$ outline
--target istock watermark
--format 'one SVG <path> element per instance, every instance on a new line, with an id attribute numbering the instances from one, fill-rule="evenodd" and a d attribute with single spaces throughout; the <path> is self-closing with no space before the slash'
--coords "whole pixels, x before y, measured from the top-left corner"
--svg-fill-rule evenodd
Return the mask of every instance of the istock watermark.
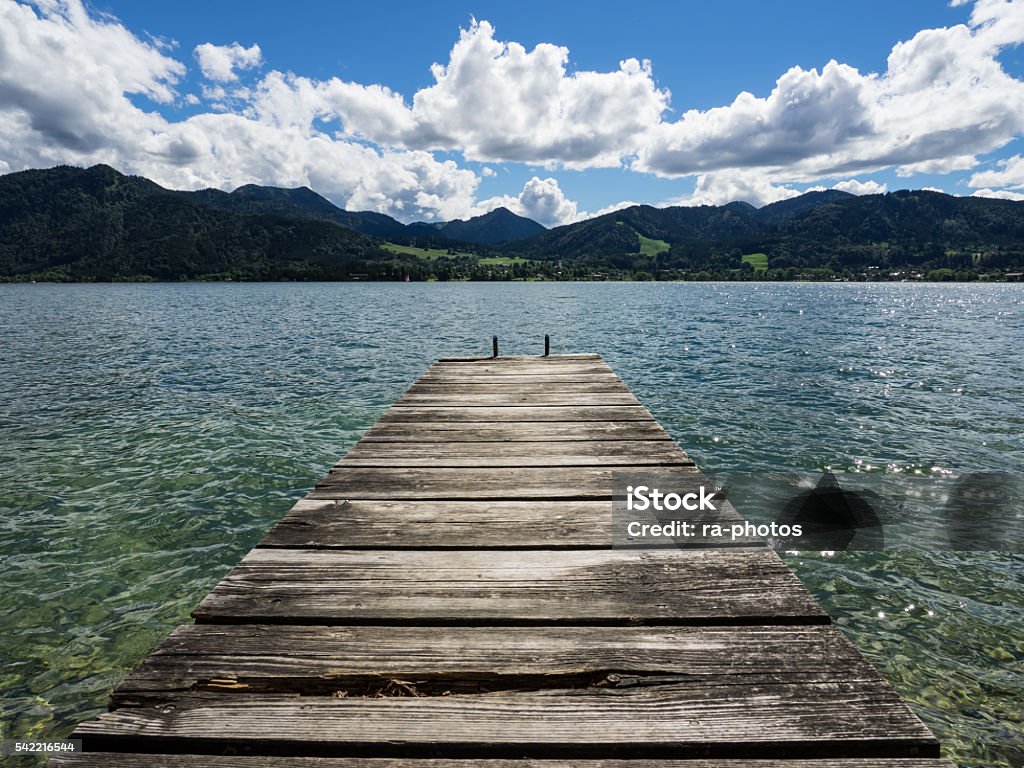
<path id="1" fill-rule="evenodd" d="M 646 485 L 628 486 L 626 490 L 627 496 L 626 502 L 628 510 L 645 511 L 649 509 L 656 511 L 677 511 L 681 509 L 688 511 L 717 511 L 714 501 L 716 489 L 709 490 L 704 484 L 698 486 L 696 491 L 685 492 L 681 494 L 673 492 L 663 493 L 657 487 L 652 488 Z"/>
<path id="2" fill-rule="evenodd" d="M 613 473 L 613 548 L 663 548 L 749 545 L 756 542 L 757 532 L 747 528 L 744 521 L 710 478 L 696 471 L 679 470 L 673 471 Z"/>
<path id="3" fill-rule="evenodd" d="M 613 547 L 622 548 L 719 547 L 765 545 L 780 549 L 835 551 L 896 549 L 1024 552 L 1024 506 L 1017 477 L 1009 473 L 985 472 L 949 473 L 928 477 L 881 473 L 795 473 L 791 475 L 732 473 L 712 479 L 694 470 L 613 473 Z"/>

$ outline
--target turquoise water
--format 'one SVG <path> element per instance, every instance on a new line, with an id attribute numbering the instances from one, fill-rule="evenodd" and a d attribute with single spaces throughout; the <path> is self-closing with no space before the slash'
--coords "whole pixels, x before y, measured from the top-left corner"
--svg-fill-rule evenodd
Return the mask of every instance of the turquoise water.
<path id="1" fill-rule="evenodd" d="M 793 284 L 458 283 L 454 284 L 0 285 L 0 692 L 0 737 L 60 737 L 77 721 L 102 710 L 108 693 L 212 587 L 437 356 L 488 353 L 492 333 L 500 334 L 503 353 L 538 353 L 548 332 L 555 352 L 598 351 L 704 469 L 780 476 L 833 470 L 880 483 L 894 493 L 941 488 L 966 471 L 1019 472 L 1024 455 L 1024 290 L 1013 285 Z M 911 546 L 904 551 L 790 555 L 787 559 L 848 635 L 894 684 L 963 766 L 1024 765 L 1024 557 L 1006 554 L 937 552 Z"/>

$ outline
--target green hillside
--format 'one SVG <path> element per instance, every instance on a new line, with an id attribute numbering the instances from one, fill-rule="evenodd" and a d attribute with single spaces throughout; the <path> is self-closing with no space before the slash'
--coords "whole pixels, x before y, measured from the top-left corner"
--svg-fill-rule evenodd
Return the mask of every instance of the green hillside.
<path id="1" fill-rule="evenodd" d="M 768 256 L 763 253 L 755 253 L 751 254 L 746 254 L 741 257 L 741 264 L 750 264 L 753 269 L 758 272 L 766 271 L 768 267 Z"/>
<path id="2" fill-rule="evenodd" d="M 44 171 L 28 171 L 0 177 L 0 274 L 8 279 L 35 277 L 43 279 L 98 280 L 137 279 L 173 280 L 211 278 L 262 279 L 344 279 L 354 273 L 390 277 L 402 271 L 401 261 L 411 257 L 383 252 L 373 239 L 327 221 L 297 219 L 275 214 L 242 214 L 205 205 L 139 177 L 125 176 L 105 165 L 84 169 L 60 167 Z"/>
<path id="3" fill-rule="evenodd" d="M 577 275 L 603 271 L 639 273 L 673 278 L 701 273 L 725 277 L 749 264 L 758 275 L 778 279 L 834 274 L 887 276 L 891 273 L 923 274 L 946 268 L 960 279 L 970 274 L 996 274 L 1024 268 L 1024 202 L 970 197 L 958 197 L 926 191 L 907 191 L 859 197 L 834 191 L 810 193 L 760 209 L 744 204 L 665 208 L 637 206 L 555 229 L 531 239 L 506 245 L 506 252 L 538 259 L 559 260 Z"/>
<path id="4" fill-rule="evenodd" d="M 759 209 L 747 204 L 663 208 L 635 206 L 498 245 L 453 240 L 441 231 L 461 231 L 480 240 L 502 239 L 541 226 L 501 209 L 456 225 L 402 224 L 382 214 L 350 214 L 311 190 L 248 186 L 229 193 L 212 190 L 179 193 L 101 165 L 86 169 L 65 166 L 0 176 L 0 280 L 390 279 L 485 280 L 570 279 L 894 279 L 1003 279 L 1004 274 L 1024 271 L 1024 202 L 906 191 L 859 197 L 839 192 L 813 192 Z M 396 233 L 386 239 L 357 232 L 355 226 Z"/>
<path id="5" fill-rule="evenodd" d="M 667 251 L 670 249 L 670 244 L 663 240 L 645 237 L 644 235 L 638 234 L 640 248 L 639 252 L 643 255 L 648 256 L 654 256 Z"/>

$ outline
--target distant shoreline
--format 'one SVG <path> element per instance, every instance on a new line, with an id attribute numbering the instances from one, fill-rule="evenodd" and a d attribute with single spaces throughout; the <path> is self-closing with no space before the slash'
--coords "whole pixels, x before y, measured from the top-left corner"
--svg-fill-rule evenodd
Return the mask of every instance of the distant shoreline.
<path id="1" fill-rule="evenodd" d="M 758 209 L 746 204 L 659 208 L 637 205 L 551 229 L 500 208 L 469 220 L 448 222 L 442 229 L 423 223 L 404 224 L 383 214 L 342 210 L 308 188 L 288 189 L 247 185 L 229 193 L 216 190 L 175 191 L 99 164 L 87 170 L 65 166 L 0 175 L 0 282 L 54 282 L 471 281 L 902 282 L 1024 281 L 1024 202 L 984 198 L 961 198 L 924 190 L 859 196 L 833 191 L 808 192 Z"/>
<path id="2" fill-rule="evenodd" d="M 939 279 L 917 278 L 865 279 L 825 278 L 771 279 L 743 278 L 732 279 L 720 277 L 702 278 L 638 279 L 630 277 L 615 277 L 584 279 L 514 279 L 496 280 L 474 279 L 433 280 L 357 279 L 242 279 L 214 280 L 194 279 L 172 280 L 160 279 L 56 280 L 10 277 L 0 277 L 0 285 L 107 285 L 122 284 L 135 285 L 158 284 L 201 284 L 205 285 L 315 283 L 388 284 L 505 283 L 722 283 L 734 284 L 751 283 L 761 284 L 796 283 L 819 284 L 1005 284 L 1024 283 L 1020 277 L 1009 277 L 995 278 L 984 276 L 971 279 Z"/>

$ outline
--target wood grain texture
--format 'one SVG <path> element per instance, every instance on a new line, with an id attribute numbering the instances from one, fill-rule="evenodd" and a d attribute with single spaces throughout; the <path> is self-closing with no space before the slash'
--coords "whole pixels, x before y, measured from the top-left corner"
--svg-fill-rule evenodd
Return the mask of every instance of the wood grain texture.
<path id="1" fill-rule="evenodd" d="M 200 695 L 179 695 L 173 707 L 123 707 L 79 726 L 72 737 L 85 739 L 99 748 L 142 734 L 168 744 L 253 744 L 269 752 L 386 755 L 581 757 L 613 756 L 648 757 L 757 757 L 805 756 L 826 750 L 847 756 L 938 756 L 937 740 L 885 685 L 855 680 L 849 682 L 747 685 L 674 684 L 631 688 L 600 688 L 423 697 L 299 697 L 283 695 L 205 697 Z"/>
<path id="2" fill-rule="evenodd" d="M 425 377 L 485 377 L 495 379 L 511 376 L 519 377 L 536 376 L 571 376 L 583 379 L 593 376 L 600 377 L 615 376 L 614 372 L 605 364 L 513 364 L 500 362 L 494 363 L 436 365 L 429 370 Z"/>
<path id="3" fill-rule="evenodd" d="M 417 380 L 416 385 L 432 386 L 437 385 L 462 384 L 493 387 L 499 389 L 507 387 L 526 386 L 535 387 L 580 384 L 615 384 L 621 382 L 618 376 L 611 372 L 597 373 L 515 373 L 493 374 L 484 372 L 476 373 L 469 371 L 459 371 L 440 372 L 432 369 Z"/>
<path id="4" fill-rule="evenodd" d="M 578 466 L 584 467 L 677 464 L 691 464 L 692 460 L 673 441 L 580 441 L 503 443 L 499 442 L 464 442 L 406 443 L 390 442 L 385 445 L 363 442 L 354 447 L 336 464 L 335 468 L 367 466 L 481 467 L 545 467 Z"/>
<path id="5" fill-rule="evenodd" d="M 393 405 L 380 419 L 380 423 L 399 422 L 411 423 L 422 422 L 545 422 L 631 421 L 652 422 L 653 418 L 644 406 L 504 406 L 482 407 L 448 406 L 426 407 Z"/>
<path id="6" fill-rule="evenodd" d="M 483 383 L 463 382 L 438 382 L 419 380 L 407 389 L 407 394 L 449 393 L 468 394 L 546 393 L 569 394 L 583 394 L 613 392 L 632 394 L 622 381 L 613 375 L 606 378 L 562 382 L 534 381 L 496 381 Z"/>
<path id="7" fill-rule="evenodd" d="M 524 442 L 545 443 L 571 441 L 650 440 L 670 440 L 669 435 L 660 424 L 654 421 L 539 422 L 468 423 L 438 421 L 411 423 L 393 421 L 389 423 L 376 423 L 364 436 L 359 445 L 380 442 Z"/>
<path id="8" fill-rule="evenodd" d="M 439 501 L 300 500 L 260 543 L 261 547 L 388 548 L 507 548 L 610 547 L 612 539 L 612 505 L 606 501 L 517 502 Z"/>
<path id="9" fill-rule="evenodd" d="M 761 549 L 701 549 L 644 551 L 567 550 L 554 553 L 541 550 L 351 551 L 256 548 L 220 583 L 192 614 L 201 622 L 475 624 L 686 624 L 829 623 L 828 616 L 773 551 Z"/>
<path id="10" fill-rule="evenodd" d="M 259 543 L 260 547 L 362 549 L 561 549 L 608 548 L 612 546 L 613 524 L 611 503 L 607 501 L 446 501 L 316 500 L 307 498 L 296 503 L 292 509 Z M 686 518 L 693 522 L 738 523 L 742 518 L 728 502 L 722 502 L 716 511 L 694 512 Z M 764 546 L 763 540 L 743 537 L 727 542 L 699 534 L 671 546 Z"/>
<path id="11" fill-rule="evenodd" d="M 432 366 L 430 370 L 486 370 L 495 369 L 501 371 L 526 368 L 551 370 L 560 368 L 573 369 L 599 369 L 603 371 L 611 371 L 610 367 L 599 355 L 582 357 L 556 356 L 543 357 L 535 356 L 501 356 L 497 358 L 489 357 L 462 360 L 454 358 L 441 358 Z"/>
<path id="12" fill-rule="evenodd" d="M 439 406 L 474 407 L 493 406 L 563 406 L 567 407 L 588 406 L 640 406 L 639 402 L 631 393 L 603 392 L 578 393 L 538 392 L 444 393 L 426 393 L 407 393 L 397 400 L 394 407 L 414 406 L 418 407 Z"/>
<path id="13" fill-rule="evenodd" d="M 496 362 L 506 363 L 527 362 L 534 364 L 555 363 L 577 361 L 605 362 L 598 353 L 568 353 L 549 355 L 545 357 L 538 355 L 503 355 L 498 358 L 494 358 L 490 356 L 448 356 L 439 358 L 435 366 L 439 366 L 454 363 L 479 363 L 490 364 Z"/>
<path id="14" fill-rule="evenodd" d="M 200 690 L 232 694 L 261 692 L 356 695 L 385 681 L 402 680 L 410 686 L 404 693 L 482 692 L 581 687 L 622 687 L 676 684 L 705 685 L 709 694 L 722 686 L 863 681 L 881 682 L 877 674 L 836 628 L 830 626 L 736 627 L 723 628 L 663 627 L 356 627 L 220 625 L 181 626 L 116 689 L 115 700 L 122 706 L 153 698 Z"/>
<path id="15" fill-rule="evenodd" d="M 527 499 L 538 500 L 561 499 L 612 499 L 614 474 L 621 472 L 650 472 L 653 467 L 641 465 L 605 467 L 469 467 L 465 468 L 437 467 L 343 467 L 332 471 L 318 483 L 308 497 L 312 499 L 371 499 L 476 500 Z M 680 476 L 680 485 L 693 486 L 703 483 L 709 488 L 715 487 L 710 480 L 699 475 L 692 464 L 681 462 L 677 465 L 658 467 L 658 474 Z"/>

